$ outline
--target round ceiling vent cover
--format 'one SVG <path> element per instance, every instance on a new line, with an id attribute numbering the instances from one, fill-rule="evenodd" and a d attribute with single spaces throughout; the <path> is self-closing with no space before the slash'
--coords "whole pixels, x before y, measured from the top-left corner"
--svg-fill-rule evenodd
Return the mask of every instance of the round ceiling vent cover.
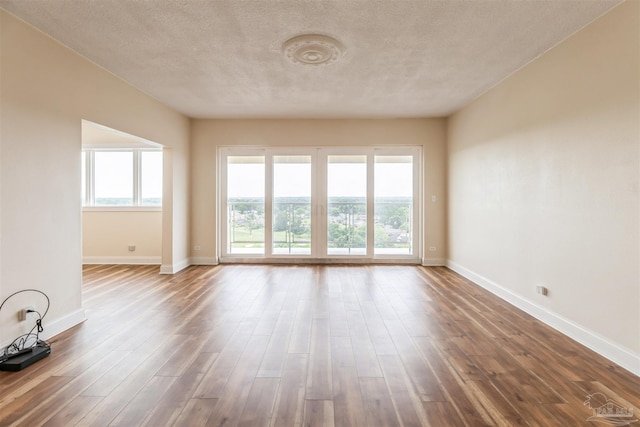
<path id="1" fill-rule="evenodd" d="M 293 63 L 308 66 L 314 66 L 327 65 L 336 62 L 342 55 L 344 51 L 344 47 L 340 42 L 333 38 L 328 36 L 316 34 L 309 34 L 294 37 L 286 41 L 283 46 L 283 51 L 286 57 Z"/>

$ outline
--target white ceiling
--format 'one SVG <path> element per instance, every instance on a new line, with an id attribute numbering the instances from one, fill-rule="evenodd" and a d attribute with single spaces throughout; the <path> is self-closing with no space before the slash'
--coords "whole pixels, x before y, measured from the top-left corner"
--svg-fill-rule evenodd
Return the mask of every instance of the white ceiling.
<path id="1" fill-rule="evenodd" d="M 342 117 L 408 117 L 445 116 L 464 106 L 512 73 L 618 4 L 619 0 L 87 0 L 0 0 L 0 6 L 165 104 L 191 117 L 207 118 Z M 317 67 L 301 66 L 289 62 L 282 53 L 282 44 L 291 37 L 307 33 L 322 33 L 337 39 L 347 48 L 344 55 L 337 63 Z"/>

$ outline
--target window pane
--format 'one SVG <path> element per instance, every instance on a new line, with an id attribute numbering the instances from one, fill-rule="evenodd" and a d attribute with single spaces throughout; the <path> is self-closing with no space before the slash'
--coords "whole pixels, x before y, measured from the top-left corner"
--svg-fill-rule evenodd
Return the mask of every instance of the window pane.
<path id="1" fill-rule="evenodd" d="M 413 192 L 413 164 L 411 156 L 375 156 L 375 167 L 374 171 L 375 179 L 374 193 L 375 197 L 375 226 L 374 230 L 375 244 L 374 254 L 397 254 L 408 255 L 412 254 Z"/>
<path id="2" fill-rule="evenodd" d="M 328 203 L 327 227 L 328 232 L 327 251 L 328 255 L 366 255 L 366 225 L 367 164 L 366 155 L 345 156 L 339 155 L 329 155 L 327 169 L 328 177 L 327 187 Z"/>
<path id="3" fill-rule="evenodd" d="M 227 160 L 227 210 L 228 214 L 227 235 L 227 249 L 229 254 L 264 254 L 264 241 L 265 210 L 264 205 L 265 173 L 264 156 L 229 156 Z"/>
<path id="4" fill-rule="evenodd" d="M 151 206 L 162 206 L 162 172 L 163 168 L 162 155 L 161 151 L 141 151 L 141 175 L 140 179 L 141 187 L 141 199 L 142 205 Z"/>
<path id="5" fill-rule="evenodd" d="M 95 204 L 99 206 L 112 206 L 133 205 L 133 152 L 129 151 L 124 152 L 95 152 L 94 166 L 95 186 Z"/>
<path id="6" fill-rule="evenodd" d="M 273 254 L 300 254 L 307 255 L 311 253 L 311 156 L 273 156 Z"/>

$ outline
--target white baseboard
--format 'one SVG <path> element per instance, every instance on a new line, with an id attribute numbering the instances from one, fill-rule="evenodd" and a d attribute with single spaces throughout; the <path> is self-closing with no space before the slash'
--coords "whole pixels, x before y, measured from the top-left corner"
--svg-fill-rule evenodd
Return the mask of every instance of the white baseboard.
<path id="1" fill-rule="evenodd" d="M 424 266 L 445 266 L 448 264 L 447 263 L 446 259 L 442 258 L 423 258 L 422 261 L 421 265 Z"/>
<path id="2" fill-rule="evenodd" d="M 640 376 L 640 355 L 627 348 L 623 347 L 592 331 L 515 293 L 484 277 L 448 259 L 446 266 L 506 301 L 534 317 L 606 358 L 628 370 L 634 374 Z"/>
<path id="3" fill-rule="evenodd" d="M 86 314 L 84 309 L 78 309 L 68 314 L 51 322 L 43 321 L 43 326 L 44 328 L 41 337 L 46 340 L 59 334 L 83 322 L 87 319 Z"/>
<path id="4" fill-rule="evenodd" d="M 190 264 L 193 265 L 211 265 L 213 266 L 218 265 L 218 261 L 216 257 L 191 257 L 190 260 Z"/>
<path id="5" fill-rule="evenodd" d="M 38 336 L 42 340 L 48 340 L 53 337 L 83 322 L 87 319 L 86 314 L 84 309 L 78 309 L 64 316 L 51 322 L 48 322 L 46 317 L 43 322 L 43 332 Z M 10 339 L 0 343 L 0 349 L 3 349 L 12 343 L 15 339 Z"/>
<path id="6" fill-rule="evenodd" d="M 160 274 L 175 274 L 182 270 L 190 265 L 190 261 L 189 259 L 185 259 L 177 263 L 171 265 L 165 264 L 161 265 L 160 272 Z"/>
<path id="7" fill-rule="evenodd" d="M 82 259 L 83 264 L 112 264 L 135 265 L 161 265 L 161 256 L 129 256 L 125 257 L 121 256 L 105 256 L 101 257 L 95 256 L 86 256 Z"/>

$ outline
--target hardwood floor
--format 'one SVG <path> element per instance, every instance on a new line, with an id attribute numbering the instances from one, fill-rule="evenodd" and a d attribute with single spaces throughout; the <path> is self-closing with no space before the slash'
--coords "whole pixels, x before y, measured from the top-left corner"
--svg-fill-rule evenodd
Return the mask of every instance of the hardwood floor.
<path id="1" fill-rule="evenodd" d="M 278 266 L 232 265 L 212 267 L 191 267 L 173 276 L 159 276 L 157 266 L 85 266 L 84 271 L 84 300 L 88 321 L 50 340 L 53 354 L 19 373 L 0 373 L 0 426 L 350 426 L 569 426 L 604 425 L 586 420 L 595 413 L 583 403 L 594 393 L 593 402 L 605 396 L 625 408 L 634 408 L 634 420 L 640 417 L 640 379 L 560 334 L 447 269 L 399 266 Z"/>

